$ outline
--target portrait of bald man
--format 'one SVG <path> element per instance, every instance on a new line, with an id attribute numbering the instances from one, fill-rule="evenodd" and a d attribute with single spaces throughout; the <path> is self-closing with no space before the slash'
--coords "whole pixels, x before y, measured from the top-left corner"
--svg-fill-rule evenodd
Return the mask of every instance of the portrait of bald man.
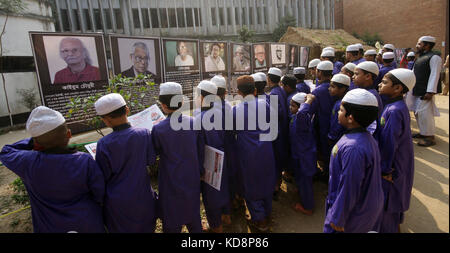
<path id="1" fill-rule="evenodd" d="M 142 42 L 135 42 L 132 46 L 129 57 L 132 64 L 132 66 L 121 73 L 123 77 L 135 77 L 139 75 L 139 74 L 156 76 L 155 75 L 155 74 L 148 70 L 150 58 L 150 54 L 148 48 L 146 44 Z"/>
<path id="2" fill-rule="evenodd" d="M 101 79 L 100 74 L 98 67 L 92 66 L 92 62 L 87 49 L 81 40 L 77 38 L 71 37 L 66 37 L 61 40 L 59 44 L 59 53 L 60 57 L 64 60 L 67 65 L 64 69 L 57 71 L 54 78 L 54 84 L 71 83 L 81 82 L 96 81 Z"/>

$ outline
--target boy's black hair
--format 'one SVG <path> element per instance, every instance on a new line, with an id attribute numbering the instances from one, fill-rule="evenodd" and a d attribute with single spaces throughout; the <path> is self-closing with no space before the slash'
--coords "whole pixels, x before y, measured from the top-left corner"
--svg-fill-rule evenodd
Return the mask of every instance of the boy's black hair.
<path id="1" fill-rule="evenodd" d="M 99 116 L 103 118 L 105 117 L 116 118 L 120 117 L 124 115 L 126 115 L 126 105 L 123 106 L 107 114 Z"/>
<path id="2" fill-rule="evenodd" d="M 335 85 L 339 88 L 341 89 L 342 88 L 347 88 L 348 91 L 349 86 L 343 84 L 338 82 L 332 81 L 330 82 Z"/>
<path id="3" fill-rule="evenodd" d="M 167 94 L 169 95 L 159 95 L 159 97 L 158 99 L 161 103 L 166 105 L 171 110 L 177 110 L 182 107 L 182 102 L 179 102 L 177 106 L 178 107 L 171 107 L 170 104 L 172 98 L 177 95 L 171 94 Z"/>
<path id="4" fill-rule="evenodd" d="M 251 94 L 255 91 L 255 85 L 251 83 L 243 83 L 245 84 L 241 84 L 237 86 L 238 90 L 242 92 L 244 95 L 245 96 Z"/>
<path id="5" fill-rule="evenodd" d="M 327 61 L 335 62 L 335 57 L 330 56 L 321 57 L 325 60 L 329 60 Z"/>
<path id="6" fill-rule="evenodd" d="M 265 81 L 257 81 L 259 82 L 255 82 L 255 87 L 257 91 L 257 94 L 262 95 L 260 94 L 264 94 L 264 90 L 267 84 L 267 82 Z"/>
<path id="7" fill-rule="evenodd" d="M 383 62 L 386 63 L 391 63 L 395 60 L 393 58 L 391 59 L 383 59 Z"/>
<path id="8" fill-rule="evenodd" d="M 344 69 L 351 74 L 352 77 L 354 74 L 354 72 L 345 67 L 342 67 L 342 69 Z"/>
<path id="9" fill-rule="evenodd" d="M 297 102 L 291 99 L 291 101 L 297 105 L 297 107 L 300 107 L 300 103 Z"/>
<path id="10" fill-rule="evenodd" d="M 350 53 L 354 56 L 357 56 L 359 54 L 359 50 L 357 51 L 347 51 Z"/>
<path id="11" fill-rule="evenodd" d="M 299 80 L 302 81 L 304 81 L 305 77 L 305 74 L 297 74 L 293 75 Z"/>
<path id="12" fill-rule="evenodd" d="M 377 75 L 374 74 L 374 73 L 367 71 L 363 69 L 359 69 L 362 70 L 364 74 L 371 74 L 372 80 L 373 81 L 375 81 L 377 79 Z"/>
<path id="13" fill-rule="evenodd" d="M 201 96 L 204 98 L 210 95 L 215 95 L 207 91 L 200 89 L 199 89 Z M 210 104 L 209 105 L 205 105 L 202 103 L 201 107 L 207 109 L 205 108 L 209 108 L 213 107 L 214 102 L 210 102 Z"/>
<path id="14" fill-rule="evenodd" d="M 366 128 L 373 122 L 377 119 L 378 115 L 378 107 L 372 106 L 366 106 L 345 102 L 340 103 L 342 104 L 346 111 L 346 118 L 350 115 L 352 115 L 354 119 L 361 127 Z"/>
<path id="15" fill-rule="evenodd" d="M 416 59 L 415 58 L 415 56 L 407 56 L 406 58 L 408 61 Z"/>
<path id="16" fill-rule="evenodd" d="M 268 74 L 268 77 L 271 81 L 272 82 L 276 84 L 278 84 L 280 81 L 281 77 L 276 75 L 270 74 Z"/>
<path id="17" fill-rule="evenodd" d="M 217 95 L 219 96 L 223 96 L 225 94 L 226 90 L 227 89 L 223 88 L 218 87 L 217 90 Z"/>
<path id="18" fill-rule="evenodd" d="M 33 137 L 33 140 L 46 149 L 55 148 L 60 147 L 58 148 L 63 148 L 68 145 L 68 141 L 67 134 L 68 128 L 66 123 L 64 123 L 52 130 L 46 133 L 36 137 Z"/>
<path id="19" fill-rule="evenodd" d="M 294 90 L 296 89 L 297 80 L 294 76 L 290 75 L 285 75 L 282 81 L 283 85 L 287 86 Z"/>
<path id="20" fill-rule="evenodd" d="M 333 75 L 332 73 L 333 71 L 331 70 L 319 70 L 322 74 L 323 77 L 330 77 L 330 79 Z"/>
<path id="21" fill-rule="evenodd" d="M 422 41 L 424 44 L 425 45 L 430 45 L 430 51 L 435 45 L 436 44 L 432 42 Z"/>
<path id="22" fill-rule="evenodd" d="M 402 90 L 402 94 L 405 94 L 409 91 L 408 87 L 404 85 L 401 81 L 392 74 L 391 73 L 387 73 L 385 76 L 391 80 L 393 84 L 393 86 L 396 85 L 401 85 L 403 89 Z"/>
<path id="23" fill-rule="evenodd" d="M 362 48 L 360 48 L 358 52 L 362 55 L 364 55 L 364 49 Z"/>

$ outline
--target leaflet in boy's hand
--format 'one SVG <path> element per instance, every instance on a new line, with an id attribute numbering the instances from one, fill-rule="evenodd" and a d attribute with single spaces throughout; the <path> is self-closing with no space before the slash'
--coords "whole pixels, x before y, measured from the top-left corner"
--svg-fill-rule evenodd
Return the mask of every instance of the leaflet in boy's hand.
<path id="1" fill-rule="evenodd" d="M 210 185 L 214 188 L 220 191 L 221 185 L 221 179 L 222 175 L 223 167 L 224 152 L 207 145 L 205 145 L 205 159 L 203 165 L 205 169 L 204 182 Z"/>

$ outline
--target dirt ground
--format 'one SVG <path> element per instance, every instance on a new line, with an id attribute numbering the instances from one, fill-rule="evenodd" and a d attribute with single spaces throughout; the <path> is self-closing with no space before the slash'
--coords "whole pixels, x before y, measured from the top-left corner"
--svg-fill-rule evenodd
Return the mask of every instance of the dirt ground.
<path id="1" fill-rule="evenodd" d="M 437 145 L 427 148 L 419 147 L 414 140 L 415 164 L 415 172 L 413 193 L 409 210 L 405 214 L 405 220 L 401 227 L 401 233 L 449 233 L 449 97 L 438 95 L 435 100 L 442 116 L 436 118 L 436 131 Z M 315 208 L 313 216 L 306 216 L 295 212 L 292 207 L 297 198 L 296 187 L 293 183 L 283 182 L 282 189 L 279 200 L 273 202 L 273 220 L 272 233 L 321 233 L 323 228 L 324 214 L 324 205 L 327 192 L 327 185 L 320 181 L 314 181 Z M 24 207 L 13 202 L 12 197 L 14 193 L 10 184 L 18 177 L 4 166 L 0 166 L 0 217 L 4 215 Z M 0 233 L 32 233 L 31 212 L 29 208 L 0 219 Z M 224 228 L 224 232 L 236 232 L 243 233 L 252 232 L 248 227 L 244 218 L 245 208 L 240 208 L 232 212 L 232 225 Z M 0 135 L 0 149 L 4 145 L 26 137 L 26 133 L 22 130 Z M 76 136 L 72 139 L 72 143 L 79 143 L 92 141 L 98 138 L 94 133 Z M 412 114 L 412 128 L 414 132 L 418 131 L 417 125 Z M 206 223 L 205 213 L 202 206 L 202 222 Z M 157 222 L 157 232 L 161 232 L 161 223 Z"/>

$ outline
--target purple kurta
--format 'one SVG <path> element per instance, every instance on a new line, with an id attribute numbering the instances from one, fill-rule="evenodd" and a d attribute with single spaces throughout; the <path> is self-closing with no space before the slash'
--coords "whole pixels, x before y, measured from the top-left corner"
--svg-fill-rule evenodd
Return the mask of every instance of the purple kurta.
<path id="1" fill-rule="evenodd" d="M 44 151 L 33 151 L 33 140 L 29 138 L 10 145 L 5 145 L 0 154 L 0 161 L 21 178 L 27 190 L 31 205 L 33 229 L 35 233 L 65 233 L 71 231 L 76 231 L 80 233 L 105 233 L 103 222 L 101 205 L 103 201 L 105 186 L 101 170 L 89 154 L 67 149 L 56 149 Z"/>
<path id="2" fill-rule="evenodd" d="M 307 94 L 311 93 L 310 87 L 304 82 L 303 82 L 296 84 L 296 88 L 297 92 L 302 92 Z M 288 106 L 289 108 L 289 103 Z"/>
<path id="3" fill-rule="evenodd" d="M 315 114 L 314 121 L 314 125 L 316 137 L 316 141 L 318 149 L 321 152 L 325 159 L 328 159 L 330 152 L 330 148 L 328 144 L 328 135 L 330 124 L 331 113 L 335 100 L 334 98 L 330 96 L 328 89 L 330 84 L 329 82 L 322 82 L 319 86 L 315 88 L 312 94 L 316 96 L 315 100 L 311 105 L 311 113 Z"/>
<path id="4" fill-rule="evenodd" d="M 156 221 L 156 194 L 151 187 L 150 176 L 147 171 L 147 166 L 155 163 L 156 157 L 149 130 L 144 128 L 137 128 L 131 127 L 128 123 L 123 125 L 113 128 L 113 132 L 102 138 L 98 141 L 96 155 L 96 161 L 103 172 L 105 178 L 106 190 L 103 212 L 106 226 L 109 232 L 116 233 L 132 233 L 145 232 L 149 233 L 154 232 Z"/>
<path id="5" fill-rule="evenodd" d="M 333 75 L 339 73 L 344 65 L 342 62 L 338 61 L 337 60 L 334 64 Z"/>
<path id="6" fill-rule="evenodd" d="M 260 141 L 260 134 L 266 133 L 270 130 L 261 130 L 258 124 L 258 110 L 262 110 L 263 107 L 266 111 L 266 122 L 268 122 L 270 112 L 270 108 L 264 100 L 258 99 L 247 102 L 245 101 L 233 108 L 233 120 L 236 130 L 234 131 L 235 145 L 234 154 L 236 161 L 238 179 L 243 196 L 247 200 L 261 200 L 273 195 L 275 180 L 275 174 L 276 170 L 274 153 L 271 141 Z M 248 122 L 249 118 L 249 112 L 256 111 L 256 117 L 251 117 L 250 120 L 255 121 L 256 129 L 250 131 Z M 236 119 L 244 118 L 244 125 L 243 130 L 236 128 Z"/>
<path id="7" fill-rule="evenodd" d="M 228 171 L 227 156 L 230 152 L 229 148 L 226 144 L 225 140 L 224 120 L 222 108 L 222 103 L 215 103 L 212 109 L 201 111 L 201 113 L 195 117 L 194 121 L 199 125 L 198 121 L 207 121 L 204 118 L 210 119 L 209 122 L 213 123 L 215 119 L 215 115 L 219 115 L 222 119 L 222 124 L 219 129 L 205 130 L 202 124 L 201 137 L 205 145 L 207 145 L 222 151 L 225 153 L 222 171 L 220 191 L 211 186 L 203 181 L 201 183 L 201 190 L 204 204 L 209 224 L 212 228 L 219 226 L 221 222 L 220 216 L 224 210 L 229 209 L 230 198 L 229 185 L 228 181 L 230 176 Z M 214 217 L 218 216 L 218 219 L 214 219 Z M 217 213 L 220 215 L 212 215 Z M 229 112 L 231 113 L 231 108 Z"/>
<path id="8" fill-rule="evenodd" d="M 356 65 L 357 65 L 362 62 L 366 61 L 365 58 L 361 58 L 359 59 L 351 62 L 354 63 Z"/>
<path id="9" fill-rule="evenodd" d="M 330 222 L 339 227 L 344 227 L 344 232 L 349 233 L 366 233 L 370 231 L 378 231 L 378 228 L 383 206 L 383 192 L 381 180 L 380 155 L 377 143 L 373 137 L 362 128 L 349 130 L 338 142 L 334 147 L 330 160 L 330 175 L 328 191 L 328 195 L 326 201 L 326 214 L 324 226 L 324 233 L 330 233 L 335 232 L 330 225 Z"/>
<path id="10" fill-rule="evenodd" d="M 277 172 L 281 175 L 282 169 L 287 167 L 288 161 L 288 148 L 287 150 L 288 142 L 288 111 L 288 107 L 286 103 L 287 99 L 287 94 L 280 86 L 276 86 L 271 90 L 270 95 L 271 96 L 273 95 L 278 96 L 278 134 L 277 138 L 273 141 L 276 164 L 277 168 Z M 268 97 L 269 100 L 267 102 L 270 106 L 270 97 Z"/>
<path id="11" fill-rule="evenodd" d="M 396 99 L 390 100 L 384 109 L 381 119 L 381 130 L 379 140 L 379 146 L 381 157 L 381 169 L 383 174 L 392 174 L 393 183 L 383 179 L 383 186 L 385 197 L 385 205 L 384 212 L 388 217 L 393 213 L 401 213 L 407 211 L 409 208 L 413 183 L 414 171 L 414 153 L 410 125 L 410 115 L 407 107 L 401 96 Z M 381 228 L 381 232 L 397 232 L 400 222 L 392 224 L 383 219 L 383 223 Z"/>
<path id="12" fill-rule="evenodd" d="M 291 93 L 287 96 L 286 106 L 287 104 L 287 109 L 288 119 L 290 119 L 292 115 L 290 109 L 290 102 L 292 98 L 296 93 L 297 95 L 297 91 L 295 91 Z"/>
<path id="13" fill-rule="evenodd" d="M 336 101 L 333 107 L 331 116 L 330 125 L 330 129 L 328 134 L 328 138 L 334 143 L 335 143 L 341 138 L 345 131 L 345 128 L 341 125 L 339 124 L 338 119 L 338 113 L 340 109 L 341 99 L 337 100 L 339 101 Z"/>
<path id="14" fill-rule="evenodd" d="M 408 61 L 407 68 L 411 70 L 413 69 L 415 61 Z"/>
<path id="15" fill-rule="evenodd" d="M 158 202 L 158 210 L 161 214 L 164 230 L 169 231 L 180 228 L 185 224 L 191 224 L 196 230 L 191 232 L 201 232 L 200 215 L 200 177 L 204 172 L 203 164 L 204 148 L 204 144 L 199 131 L 191 130 L 173 130 L 170 123 L 172 115 L 168 115 L 166 119 L 153 127 L 152 132 L 152 138 L 156 153 L 160 156 L 158 182 L 159 197 Z M 191 129 L 193 129 L 193 118 L 184 115 L 178 117 L 178 122 L 187 122 Z"/>
<path id="16" fill-rule="evenodd" d="M 290 123 L 290 138 L 291 156 L 295 162 L 294 169 L 295 180 L 299 191 L 300 199 L 302 200 L 302 204 L 305 209 L 310 210 L 314 208 L 313 191 L 313 183 L 312 176 L 316 173 L 317 169 L 316 147 L 310 110 L 310 104 L 302 103 L 297 114 L 292 115 Z"/>

